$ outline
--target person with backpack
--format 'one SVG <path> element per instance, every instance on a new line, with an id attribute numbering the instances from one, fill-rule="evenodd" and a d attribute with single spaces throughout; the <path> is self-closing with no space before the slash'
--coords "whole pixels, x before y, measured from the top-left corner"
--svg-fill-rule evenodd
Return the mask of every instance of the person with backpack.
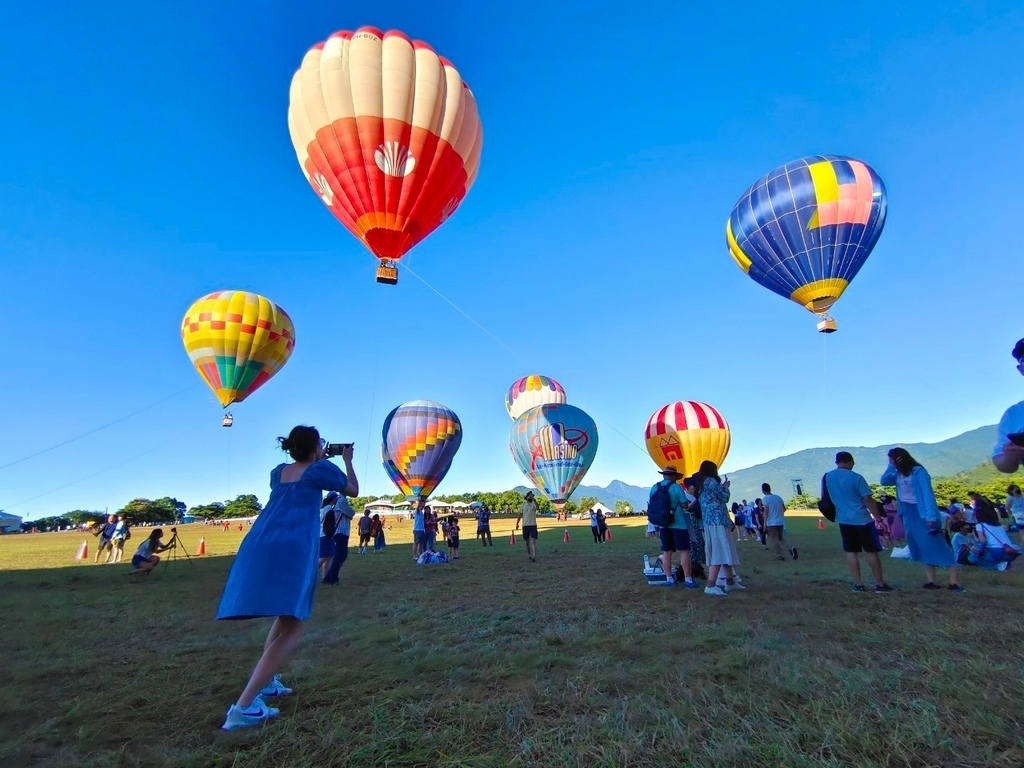
<path id="1" fill-rule="evenodd" d="M 331 537 L 333 544 L 333 554 L 329 568 L 322 583 L 329 585 L 338 585 L 340 570 L 348 555 L 348 546 L 350 535 L 350 525 L 355 513 L 347 499 L 344 495 L 339 495 L 336 499 L 332 512 L 333 516 L 334 528 Z M 369 512 L 364 509 L 364 518 Z"/>
<path id="2" fill-rule="evenodd" d="M 651 488 L 648 506 L 648 518 L 651 523 L 660 528 L 661 550 L 661 564 L 666 577 L 665 585 L 670 588 L 676 582 L 673 573 L 673 555 L 678 552 L 680 568 L 685 580 L 685 588 L 694 589 L 698 587 L 692 575 L 688 516 L 684 514 L 687 501 L 683 488 L 679 485 L 682 475 L 674 466 L 670 465 L 660 472 L 664 478 Z"/>
<path id="3" fill-rule="evenodd" d="M 322 583 L 326 583 L 329 566 L 334 553 L 333 534 L 336 528 L 336 519 L 334 511 L 334 504 L 339 497 L 339 493 L 331 491 L 324 499 L 320 511 L 320 522 L 321 532 L 319 540 L 319 552 L 318 567 Z"/>

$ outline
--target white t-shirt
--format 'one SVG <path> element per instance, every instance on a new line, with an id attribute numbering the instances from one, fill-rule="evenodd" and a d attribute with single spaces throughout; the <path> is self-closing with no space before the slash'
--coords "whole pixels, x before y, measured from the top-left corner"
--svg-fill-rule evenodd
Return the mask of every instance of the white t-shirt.
<path id="1" fill-rule="evenodd" d="M 763 497 L 762 501 L 765 508 L 765 526 L 781 526 L 785 524 L 784 515 L 785 506 L 782 498 L 775 494 L 768 494 Z"/>
<path id="2" fill-rule="evenodd" d="M 897 473 L 896 486 L 898 500 L 910 504 L 917 504 L 916 494 L 913 487 L 912 476 L 907 476 Z"/>

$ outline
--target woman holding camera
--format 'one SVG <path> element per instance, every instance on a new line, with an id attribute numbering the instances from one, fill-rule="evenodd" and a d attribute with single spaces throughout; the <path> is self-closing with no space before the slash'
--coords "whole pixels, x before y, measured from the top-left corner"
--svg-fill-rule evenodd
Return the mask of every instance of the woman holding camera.
<path id="1" fill-rule="evenodd" d="M 320 529 L 319 518 L 322 490 L 337 491 L 348 496 L 358 496 L 358 484 L 352 465 L 352 445 L 343 446 L 340 453 L 345 465 L 345 473 L 327 459 L 326 444 L 314 427 L 296 426 L 286 438 L 278 438 L 281 448 L 290 454 L 294 463 L 278 465 L 271 473 L 271 494 L 267 504 L 244 539 L 230 571 L 216 619 L 244 619 L 262 617 L 276 617 L 265 642 L 263 652 L 239 698 L 228 710 L 223 729 L 228 730 L 257 725 L 278 714 L 278 709 L 266 706 L 262 697 L 292 693 L 281 682 L 277 673 L 301 638 L 302 622 L 310 616 L 317 577 Z"/>
<path id="2" fill-rule="evenodd" d="M 169 549 L 173 543 L 164 546 L 161 541 L 163 533 L 162 529 L 156 528 L 150 535 L 139 547 L 132 559 L 133 570 L 128 575 L 134 575 L 140 573 L 148 574 L 157 567 L 161 559 L 156 553 Z"/>
<path id="3" fill-rule="evenodd" d="M 922 588 L 934 590 L 943 588 L 936 582 L 936 567 L 948 567 L 948 589 L 953 592 L 965 592 L 964 588 L 959 584 L 959 570 L 952 548 L 945 538 L 942 517 L 937 505 L 929 473 L 902 447 L 890 449 L 888 455 L 890 463 L 880 480 L 881 485 L 896 486 L 897 509 L 904 525 L 911 559 L 925 564 L 927 580 Z"/>

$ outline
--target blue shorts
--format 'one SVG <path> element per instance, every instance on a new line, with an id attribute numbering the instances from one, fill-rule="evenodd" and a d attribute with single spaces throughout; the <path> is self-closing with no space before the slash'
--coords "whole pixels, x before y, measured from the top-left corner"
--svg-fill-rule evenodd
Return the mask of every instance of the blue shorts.
<path id="1" fill-rule="evenodd" d="M 426 545 L 427 539 L 425 530 L 419 530 L 413 531 L 414 537 L 414 543 L 422 547 Z"/>
<path id="2" fill-rule="evenodd" d="M 131 565 L 136 569 L 138 569 L 149 560 L 147 558 L 141 555 L 136 555 L 132 557 Z"/>
<path id="3" fill-rule="evenodd" d="M 522 534 L 524 539 L 531 539 L 538 540 L 538 526 L 534 525 L 533 526 L 523 525 L 522 528 Z"/>
<path id="4" fill-rule="evenodd" d="M 319 558 L 329 558 L 333 556 L 335 551 L 335 544 L 332 538 L 321 535 L 319 542 Z"/>
<path id="5" fill-rule="evenodd" d="M 674 552 L 678 551 L 685 552 L 689 552 L 690 542 L 689 531 L 686 529 L 680 529 L 664 527 L 660 529 L 661 549 L 662 552 Z"/>

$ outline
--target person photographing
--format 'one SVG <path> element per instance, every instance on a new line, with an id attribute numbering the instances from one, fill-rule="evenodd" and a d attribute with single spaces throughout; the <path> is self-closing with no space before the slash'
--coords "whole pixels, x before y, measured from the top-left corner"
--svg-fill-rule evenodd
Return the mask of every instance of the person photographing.
<path id="1" fill-rule="evenodd" d="M 236 620 L 266 617 L 274 618 L 258 661 L 236 702 L 229 707 L 222 730 L 230 730 L 257 725 L 279 714 L 279 709 L 265 705 L 263 696 L 287 695 L 293 691 L 283 685 L 278 673 L 301 638 L 303 621 L 310 617 L 318 577 L 319 523 L 322 491 L 336 491 L 347 496 L 358 496 L 359 485 L 352 465 L 352 444 L 327 445 L 314 427 L 297 426 L 284 438 L 278 438 L 279 445 L 294 461 L 274 467 L 270 476 L 271 494 L 267 504 L 243 541 L 231 568 L 217 614 L 217 620 Z M 330 455 L 340 456 L 345 466 L 344 472 L 326 458 Z"/>

